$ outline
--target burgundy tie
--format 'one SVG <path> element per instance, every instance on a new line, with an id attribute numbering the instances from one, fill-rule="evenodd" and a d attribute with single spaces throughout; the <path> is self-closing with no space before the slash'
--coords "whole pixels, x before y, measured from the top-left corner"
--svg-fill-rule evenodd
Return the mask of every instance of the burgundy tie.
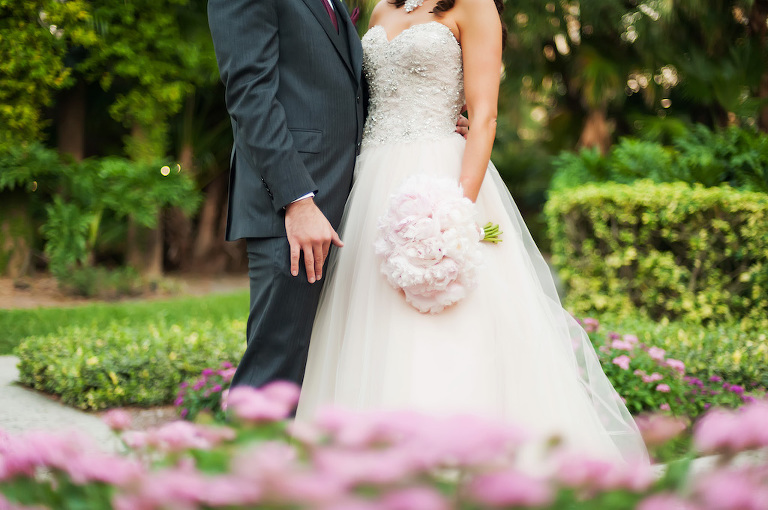
<path id="1" fill-rule="evenodd" d="M 334 10 L 331 6 L 330 4 L 330 0 L 322 0 L 326 10 L 327 11 L 336 30 L 338 32 L 339 29 L 337 19 Z"/>

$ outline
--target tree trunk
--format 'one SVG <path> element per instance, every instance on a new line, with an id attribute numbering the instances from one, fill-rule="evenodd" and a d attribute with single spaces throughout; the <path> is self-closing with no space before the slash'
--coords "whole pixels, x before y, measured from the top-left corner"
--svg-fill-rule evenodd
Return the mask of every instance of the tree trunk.
<path id="1" fill-rule="evenodd" d="M 85 125 L 86 103 L 86 84 L 80 80 L 74 87 L 63 92 L 59 102 L 57 125 L 57 137 L 58 149 L 61 154 L 69 154 L 77 161 L 83 161 L 85 154 Z"/>
<path id="2" fill-rule="evenodd" d="M 200 213 L 197 236 L 195 242 L 193 254 L 194 265 L 198 267 L 204 265 L 207 258 L 212 252 L 217 243 L 219 232 L 217 228 L 219 224 L 219 218 L 222 212 L 222 202 L 225 197 L 228 172 L 222 172 L 215 177 L 207 187 L 205 191 L 205 200 L 202 209 Z"/>
<path id="3" fill-rule="evenodd" d="M 138 271 L 143 275 L 150 278 L 154 278 L 162 276 L 163 272 L 163 213 L 161 212 L 158 221 L 157 227 L 153 229 L 146 228 L 137 224 L 133 218 L 129 218 L 127 238 L 126 263 Z"/>
<path id="4" fill-rule="evenodd" d="M 578 145 L 581 147 L 587 147 L 589 148 L 596 147 L 600 150 L 601 154 L 606 154 L 610 148 L 611 142 L 611 135 L 605 107 L 588 111 L 587 117 Z"/>
<path id="5" fill-rule="evenodd" d="M 33 239 L 34 226 L 29 213 L 28 198 L 25 193 L 17 191 L 7 191 L 0 194 L 0 275 L 16 279 L 27 275 L 30 267 Z"/>
<path id="6" fill-rule="evenodd" d="M 133 218 L 129 218 L 128 239 L 126 258 L 127 263 L 146 277 L 154 278 L 162 276 L 164 259 L 163 214 L 162 209 L 158 214 L 158 220 L 155 229 L 149 229 L 136 224 Z M 131 139 L 126 149 L 134 161 L 152 161 L 155 155 L 144 128 L 139 123 L 134 123 L 131 134 Z"/>

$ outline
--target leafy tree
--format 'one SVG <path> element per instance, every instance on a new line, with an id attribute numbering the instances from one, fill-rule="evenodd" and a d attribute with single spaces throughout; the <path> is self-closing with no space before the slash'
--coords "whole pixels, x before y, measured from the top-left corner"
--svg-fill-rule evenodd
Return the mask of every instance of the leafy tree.
<path id="1" fill-rule="evenodd" d="M 51 104 L 54 91 L 72 85 L 71 71 L 65 64 L 64 60 L 71 45 L 90 45 L 95 39 L 87 25 L 88 15 L 86 2 L 82 0 L 71 0 L 67 2 L 52 0 L 0 0 L 0 87 L 0 150 L 7 147 L 41 140 L 47 121 L 42 114 L 43 109 Z"/>

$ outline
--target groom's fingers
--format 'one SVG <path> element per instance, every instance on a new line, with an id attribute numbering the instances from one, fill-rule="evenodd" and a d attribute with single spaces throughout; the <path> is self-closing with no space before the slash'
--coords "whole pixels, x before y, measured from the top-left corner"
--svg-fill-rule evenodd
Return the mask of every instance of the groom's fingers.
<path id="1" fill-rule="evenodd" d="M 290 255 L 290 259 L 291 273 L 293 277 L 298 276 L 299 270 L 299 261 L 301 249 L 298 243 L 293 239 L 289 237 Z"/>
<path id="2" fill-rule="evenodd" d="M 325 252 L 323 244 L 317 244 L 313 246 L 314 262 L 314 266 L 316 278 L 319 281 L 322 277 L 322 273 L 325 257 Z"/>
<path id="3" fill-rule="evenodd" d="M 303 247 L 305 265 L 307 277 L 309 283 L 315 283 L 316 279 L 315 272 L 315 257 L 313 252 L 312 245 L 307 243 Z"/>
<path id="4" fill-rule="evenodd" d="M 344 244 L 341 240 L 336 231 L 333 231 L 331 242 L 336 246 L 340 248 L 344 246 Z"/>

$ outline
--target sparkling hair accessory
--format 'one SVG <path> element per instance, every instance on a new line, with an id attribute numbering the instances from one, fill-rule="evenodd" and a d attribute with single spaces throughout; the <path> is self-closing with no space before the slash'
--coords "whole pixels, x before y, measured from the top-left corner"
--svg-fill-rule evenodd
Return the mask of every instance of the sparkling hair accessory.
<path id="1" fill-rule="evenodd" d="M 415 9 L 421 6 L 424 2 L 424 0 L 406 0 L 404 6 L 405 7 L 405 11 L 409 13 L 413 11 Z"/>

